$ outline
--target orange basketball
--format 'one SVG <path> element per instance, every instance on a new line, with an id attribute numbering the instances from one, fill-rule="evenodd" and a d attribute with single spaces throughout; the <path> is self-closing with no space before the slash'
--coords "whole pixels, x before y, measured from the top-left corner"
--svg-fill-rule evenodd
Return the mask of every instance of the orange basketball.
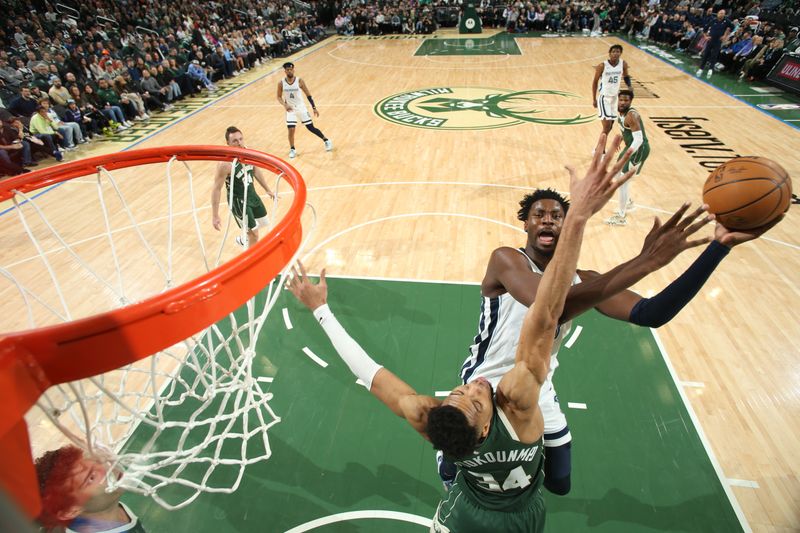
<path id="1" fill-rule="evenodd" d="M 738 229 L 745 230 L 759 227 L 769 223 L 788 210 L 791 203 L 792 188 L 789 174 L 777 163 L 764 157 L 748 156 L 731 159 L 720 166 L 710 174 L 703 188 L 703 200 L 709 207 L 709 212 L 715 214 L 717 220 L 729 229 Z"/>

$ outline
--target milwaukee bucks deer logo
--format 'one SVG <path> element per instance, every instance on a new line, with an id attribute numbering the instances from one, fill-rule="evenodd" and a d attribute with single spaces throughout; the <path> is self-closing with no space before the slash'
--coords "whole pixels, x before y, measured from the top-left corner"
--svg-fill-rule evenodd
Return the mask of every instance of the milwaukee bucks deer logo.
<path id="1" fill-rule="evenodd" d="M 567 92 L 554 90 L 533 90 L 513 91 L 497 89 L 444 87 L 420 90 L 393 95 L 379 102 L 375 107 L 376 113 L 386 120 L 408 126 L 435 129 L 484 129 L 506 127 L 526 123 L 553 125 L 563 125 L 582 124 L 594 120 L 594 115 L 565 113 L 565 99 L 575 99 L 579 96 Z"/>

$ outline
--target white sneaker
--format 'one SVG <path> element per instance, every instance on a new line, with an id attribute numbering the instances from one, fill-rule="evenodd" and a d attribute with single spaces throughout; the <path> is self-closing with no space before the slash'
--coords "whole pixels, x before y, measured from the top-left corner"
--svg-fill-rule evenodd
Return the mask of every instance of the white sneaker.
<path id="1" fill-rule="evenodd" d="M 332 141 L 329 139 L 325 141 L 324 142 L 324 143 L 326 151 L 332 151 L 333 147 Z"/>
<path id="2" fill-rule="evenodd" d="M 289 157 L 290 159 L 294 159 L 296 156 L 296 151 L 293 147 L 291 150 L 290 148 Z"/>
<path id="3" fill-rule="evenodd" d="M 713 69 L 708 69 L 706 76 L 707 79 L 710 79 L 713 73 Z"/>
<path id="4" fill-rule="evenodd" d="M 236 236 L 235 238 L 235 242 L 240 246 L 244 248 L 246 248 L 247 247 L 241 236 Z"/>
<path id="5" fill-rule="evenodd" d="M 616 214 L 604 221 L 606 225 L 619 226 L 623 226 L 627 225 L 627 221 L 624 215 Z"/>
<path id="6" fill-rule="evenodd" d="M 696 73 L 697 78 L 702 76 L 703 71 L 702 69 L 698 69 Z"/>
<path id="7" fill-rule="evenodd" d="M 143 120 L 149 120 L 151 118 L 149 114 L 146 113 L 142 115 Z"/>

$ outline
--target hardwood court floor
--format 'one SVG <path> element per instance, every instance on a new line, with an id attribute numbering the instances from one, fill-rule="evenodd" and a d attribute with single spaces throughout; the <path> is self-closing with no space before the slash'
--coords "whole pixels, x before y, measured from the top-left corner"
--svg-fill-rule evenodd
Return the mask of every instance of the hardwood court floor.
<path id="1" fill-rule="evenodd" d="M 415 55 L 421 39 L 329 40 L 295 59 L 297 75 L 305 79 L 322 114 L 314 123 L 334 141 L 335 151 L 326 154 L 320 141 L 300 127 L 297 133 L 298 158 L 292 162 L 305 177 L 319 215 L 318 227 L 305 261 L 315 270 L 327 265 L 330 273 L 347 276 L 478 282 L 490 253 L 497 246 L 524 243 L 515 214 L 520 197 L 533 187 L 569 188 L 564 163 L 586 166 L 600 127 L 596 121 L 568 125 L 528 122 L 501 128 L 481 100 L 515 91 L 552 91 L 535 95 L 536 118 L 554 121 L 593 115 L 590 92 L 593 66 L 603 60 L 615 39 L 517 39 L 520 55 Z M 757 531 L 795 531 L 800 525 L 800 468 L 795 455 L 800 446 L 800 376 L 795 338 L 800 332 L 796 303 L 800 290 L 795 275 L 800 269 L 797 213 L 795 208 L 767 237 L 734 250 L 686 309 L 658 332 L 713 453 L 750 526 Z M 645 98 L 643 89 L 634 104 L 642 114 L 652 150 L 642 175 L 633 183 L 632 195 L 638 207 L 626 228 L 611 228 L 602 224 L 614 203 L 589 224 L 579 266 L 604 271 L 636 255 L 655 215 L 663 218 L 687 200 L 697 203 L 709 166 L 736 154 L 757 154 L 778 160 L 794 177 L 800 176 L 800 132 L 653 57 L 626 44 L 624 54 L 638 87 L 649 87 L 658 97 Z M 282 110 L 275 100 L 275 88 L 282 74 L 274 63 L 251 76 L 257 81 L 137 144 L 139 148 L 175 144 L 219 144 L 228 125 L 241 127 L 249 146 L 285 157 L 288 151 Z M 444 117 L 459 129 L 410 127 L 379 117 L 375 105 L 391 96 L 423 89 L 452 89 L 424 99 L 434 121 Z M 654 295 L 684 270 L 700 252 L 691 250 L 633 287 L 643 295 Z M 666 134 L 671 124 L 697 124 L 704 135 L 698 143 Z M 10 255 L 16 246 L 3 216 L 0 225 Z M 199 202 L 207 202 L 209 188 L 194 191 Z M 407 112 L 420 115 L 421 103 L 410 103 Z M 386 111 L 403 111 L 401 96 Z M 442 106 L 460 107 L 448 115 Z M 63 185 L 65 194 L 80 185 Z M 517 111 L 530 111 L 530 101 Z M 453 46 L 468 46 L 453 39 Z M 449 101 L 427 102 L 438 97 Z"/>

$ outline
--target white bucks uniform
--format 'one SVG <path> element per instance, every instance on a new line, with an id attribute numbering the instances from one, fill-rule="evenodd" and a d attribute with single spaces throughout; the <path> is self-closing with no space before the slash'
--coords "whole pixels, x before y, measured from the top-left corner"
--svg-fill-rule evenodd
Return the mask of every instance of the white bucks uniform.
<path id="1" fill-rule="evenodd" d="M 463 383 L 468 383 L 480 377 L 487 379 L 495 389 L 501 378 L 515 365 L 515 357 L 524 317 L 528 308 L 513 298 L 510 293 L 507 292 L 497 297 L 483 297 L 478 332 L 470 348 L 470 355 L 462 366 L 461 375 Z M 552 380 L 553 375 L 558 365 L 558 352 L 563 339 L 569 334 L 571 327 L 571 320 L 560 325 L 557 329 L 551 353 L 550 367 L 546 380 L 541 387 L 539 403 L 544 419 L 544 445 L 550 447 L 559 446 L 571 441 L 566 419 L 560 408 Z M 539 274 L 544 274 L 522 250 L 517 250 L 526 258 L 532 271 Z M 576 275 L 572 284 L 580 283 L 580 278 Z"/>
<path id="2" fill-rule="evenodd" d="M 286 111 L 286 120 L 287 126 L 296 126 L 298 119 L 304 124 L 310 124 L 312 120 L 304 101 L 304 95 L 300 86 L 300 79 L 296 76 L 292 84 L 288 83 L 285 77 L 282 81 L 282 93 L 283 101 L 291 107 L 292 111 Z"/>
<path id="3" fill-rule="evenodd" d="M 612 66 L 607 59 L 603 64 L 604 69 L 600 79 L 599 90 L 597 98 L 598 117 L 602 120 L 615 120 L 617 117 L 618 94 L 623 75 L 623 60 L 620 58 L 616 66 Z"/>

